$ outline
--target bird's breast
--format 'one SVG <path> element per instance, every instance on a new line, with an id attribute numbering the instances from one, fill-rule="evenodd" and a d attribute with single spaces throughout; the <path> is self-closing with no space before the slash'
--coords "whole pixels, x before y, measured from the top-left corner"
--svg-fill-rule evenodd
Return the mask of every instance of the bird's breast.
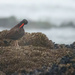
<path id="1" fill-rule="evenodd" d="M 19 34 L 23 36 L 25 32 L 23 28 L 20 28 L 20 30 Z"/>
<path id="2" fill-rule="evenodd" d="M 8 34 L 7 33 L 6 38 L 12 39 L 13 40 L 17 40 L 22 37 L 25 33 L 23 28 L 16 28 L 11 30 L 10 30 Z"/>

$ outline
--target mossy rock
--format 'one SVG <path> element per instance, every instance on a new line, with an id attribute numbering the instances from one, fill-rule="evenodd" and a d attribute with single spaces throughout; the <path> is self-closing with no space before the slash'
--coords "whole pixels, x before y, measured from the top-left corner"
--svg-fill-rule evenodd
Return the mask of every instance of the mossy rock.
<path id="1" fill-rule="evenodd" d="M 22 38 L 18 39 L 19 43 L 20 46 L 24 46 L 29 45 L 38 46 L 42 47 L 53 48 L 54 46 L 53 42 L 47 38 L 45 34 L 41 33 L 31 33 L 31 34 L 26 32 L 26 33 Z M 9 39 L 7 38 L 6 40 L 5 35 L 7 34 L 8 30 L 3 30 L 5 31 L 0 32 L 0 46 L 9 46 L 14 45 L 14 40 Z"/>
<path id="2" fill-rule="evenodd" d="M 19 41 L 19 45 L 24 45 L 22 46 L 27 45 L 40 46 L 42 47 L 53 48 L 54 46 L 53 42 L 47 38 L 45 34 L 41 33 L 37 32 L 39 33 L 33 33 L 29 34 L 31 33 L 26 33 L 25 36 L 22 37 Z"/>
<path id="3" fill-rule="evenodd" d="M 73 54 L 73 50 L 68 49 L 64 48 L 66 49 L 60 49 L 56 50 L 52 49 L 48 49 L 44 47 L 40 47 L 30 46 L 20 46 L 20 48 L 16 49 L 16 47 L 8 46 L 6 47 L 0 47 L 0 53 L 1 51 L 0 56 L 0 70 L 5 73 L 7 74 L 5 75 L 10 75 L 15 72 L 18 72 L 19 73 L 24 70 L 27 72 L 33 71 L 33 70 L 42 68 L 43 65 L 48 66 L 46 67 L 51 66 L 52 66 L 53 63 L 57 63 L 58 64 L 59 63 L 58 60 L 59 59 L 63 57 L 64 56 L 72 54 L 71 55 Z"/>
<path id="4" fill-rule="evenodd" d="M 8 33 L 8 30 L 4 30 L 0 32 L 0 39 L 4 39 L 6 34 Z"/>

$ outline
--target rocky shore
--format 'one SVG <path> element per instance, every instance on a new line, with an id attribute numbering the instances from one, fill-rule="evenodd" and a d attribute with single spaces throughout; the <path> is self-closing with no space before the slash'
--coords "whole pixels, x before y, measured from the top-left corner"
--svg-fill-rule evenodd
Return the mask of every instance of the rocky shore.
<path id="1" fill-rule="evenodd" d="M 75 43 L 69 45 L 61 44 L 57 44 L 48 39 L 45 34 L 39 33 L 31 33 L 31 34 L 26 32 L 25 36 L 24 36 L 20 39 L 18 40 L 19 42 L 20 47 L 18 48 L 17 49 L 14 45 L 14 41 L 9 39 L 5 39 L 4 37 L 8 31 L 7 30 L 3 30 L 5 31 L 0 32 L 0 75 L 75 75 Z"/>

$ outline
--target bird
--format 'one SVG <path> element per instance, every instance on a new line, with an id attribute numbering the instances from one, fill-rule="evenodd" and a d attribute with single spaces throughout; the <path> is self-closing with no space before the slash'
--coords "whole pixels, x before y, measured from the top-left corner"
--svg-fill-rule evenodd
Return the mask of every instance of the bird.
<path id="1" fill-rule="evenodd" d="M 21 36 L 22 38 L 25 33 L 24 28 L 23 30 L 24 25 L 27 25 L 28 21 L 25 19 L 22 20 L 22 21 L 12 28 L 11 28 L 5 36 L 6 39 L 10 39 L 14 40 L 15 44 L 15 46 L 19 47 L 17 46 L 19 46 L 18 44 L 18 40 L 19 38 L 20 40 Z"/>

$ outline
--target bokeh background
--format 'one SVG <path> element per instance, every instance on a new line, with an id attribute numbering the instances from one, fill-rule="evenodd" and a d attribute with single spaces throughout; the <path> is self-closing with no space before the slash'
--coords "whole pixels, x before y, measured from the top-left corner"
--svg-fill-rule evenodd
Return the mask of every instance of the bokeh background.
<path id="1" fill-rule="evenodd" d="M 63 44 L 70 44 L 74 42 L 75 40 L 75 0 L 0 0 L 0 31 L 7 29 L 9 30 L 10 29 L 18 23 L 23 19 L 27 19 L 29 23 L 27 24 L 29 25 L 24 26 L 25 31 L 28 32 L 32 33 L 33 32 L 41 32 L 47 35 L 47 37 L 51 40 L 56 43 Z"/>

